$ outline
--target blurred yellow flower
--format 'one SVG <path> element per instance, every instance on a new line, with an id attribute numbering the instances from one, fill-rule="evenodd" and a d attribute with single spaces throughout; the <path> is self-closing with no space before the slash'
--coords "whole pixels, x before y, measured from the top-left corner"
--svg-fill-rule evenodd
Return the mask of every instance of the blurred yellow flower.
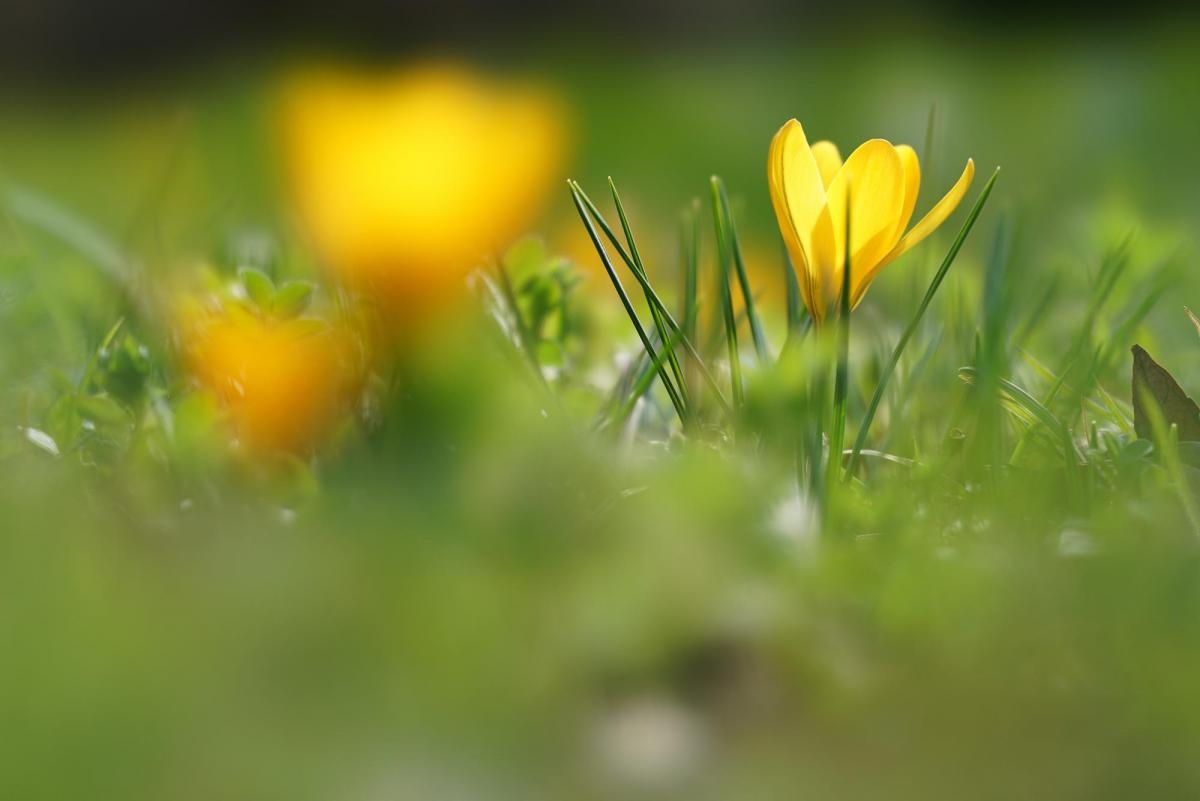
<path id="1" fill-rule="evenodd" d="M 804 302 L 818 326 L 839 304 L 846 258 L 846 229 L 849 216 L 851 307 L 857 305 L 880 270 L 928 236 L 958 207 L 974 177 L 974 163 L 969 158 L 961 176 L 946 195 L 914 226 L 905 233 L 914 210 L 920 186 L 920 164 L 914 149 L 906 145 L 894 146 L 886 140 L 872 139 L 859 146 L 843 163 L 836 145 L 823 140 L 810 146 L 800 123 L 792 118 L 780 130 L 770 144 L 768 178 L 772 200 L 785 243 L 795 267 Z M 847 211 L 847 193 L 852 207 Z"/>
<path id="2" fill-rule="evenodd" d="M 285 94 L 282 117 L 286 167 L 297 210 L 322 259 L 346 282 L 378 300 L 402 327 L 455 295 L 467 272 L 499 254 L 532 224 L 550 189 L 556 186 L 568 139 L 562 110 L 552 99 L 532 89 L 497 84 L 456 65 L 436 64 L 383 75 L 331 72 L 311 73 L 293 81 Z"/>
<path id="3" fill-rule="evenodd" d="M 203 308 L 195 302 L 184 308 L 182 334 L 185 361 L 195 379 L 215 396 L 227 413 L 240 443 L 255 452 L 300 452 L 315 446 L 344 412 L 358 380 L 355 340 L 345 328 L 314 318 L 278 319 L 233 304 L 217 308 Z"/>

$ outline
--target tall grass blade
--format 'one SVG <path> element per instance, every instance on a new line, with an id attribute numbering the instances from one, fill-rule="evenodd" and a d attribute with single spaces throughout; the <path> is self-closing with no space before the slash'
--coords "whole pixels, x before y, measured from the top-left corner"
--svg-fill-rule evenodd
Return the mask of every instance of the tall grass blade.
<path id="1" fill-rule="evenodd" d="M 719 179 L 713 176 L 711 180 L 713 215 L 717 242 L 718 290 L 722 311 L 723 327 L 730 372 L 734 409 L 740 409 L 744 401 L 744 388 L 742 383 L 740 359 L 737 336 L 737 324 L 732 306 L 731 265 L 732 257 L 729 236 L 724 223 L 721 204 Z"/>
<path id="2" fill-rule="evenodd" d="M 802 332 L 806 310 L 802 302 L 798 280 L 786 246 L 781 243 L 781 263 L 786 296 L 786 310 L 788 333 L 787 337 L 789 341 Z"/>
<path id="3" fill-rule="evenodd" d="M 613 266 L 611 261 L 581 200 L 575 192 L 573 182 L 568 182 L 572 189 L 572 197 L 578 213 L 627 314 L 637 333 L 643 347 L 653 361 L 656 357 L 656 353 L 644 328 Z M 665 368 L 660 365 L 658 374 L 682 424 L 687 425 L 687 416 L 682 401 Z"/>
<path id="4" fill-rule="evenodd" d="M 769 351 L 761 323 L 757 313 L 730 205 L 724 184 L 718 176 L 712 176 L 712 181 L 720 206 L 720 224 L 724 229 L 743 298 L 744 307 L 756 353 L 761 363 L 766 364 L 769 360 Z"/>
<path id="5" fill-rule="evenodd" d="M 519 348 L 540 380 L 545 384 L 545 378 L 537 355 L 535 337 L 522 312 L 508 271 L 502 259 L 497 259 L 495 267 L 497 285 L 502 299 L 508 311 L 511 325 Z"/>
<path id="6" fill-rule="evenodd" d="M 681 259 L 683 280 L 682 303 L 683 307 L 682 314 L 684 336 L 694 341 L 697 329 L 699 254 L 699 228 L 697 218 L 697 209 L 693 206 L 682 214 L 681 239 Z"/>
<path id="7" fill-rule="evenodd" d="M 682 331 L 676 331 L 669 341 L 665 343 L 647 369 L 643 371 L 620 406 L 612 416 L 612 421 L 616 430 L 622 428 L 638 402 L 648 390 L 655 377 L 663 368 L 664 362 L 671 357 L 682 338 Z"/>
<path id="8" fill-rule="evenodd" d="M 1042 426 L 1050 432 L 1056 445 L 1062 449 L 1070 465 L 1072 456 L 1078 455 L 1068 427 L 1049 409 L 1025 389 L 1007 379 L 997 377 L 996 382 L 1004 407 L 1028 424 Z M 974 367 L 964 367 L 959 369 L 959 378 L 968 384 L 977 384 L 980 372 Z"/>
<path id="9" fill-rule="evenodd" d="M 1164 413 L 1148 388 L 1142 387 L 1141 405 L 1145 410 L 1151 426 L 1155 448 L 1160 453 L 1164 468 L 1178 497 L 1190 524 L 1194 535 L 1200 538 L 1200 510 L 1186 480 L 1178 445 L 1178 429 L 1174 424 L 1168 425 Z"/>
<path id="10" fill-rule="evenodd" d="M 931 282 L 914 316 L 902 334 L 882 372 L 859 429 L 845 476 L 853 475 L 856 469 L 872 423 L 888 384 L 906 347 L 913 336 L 944 279 L 981 212 L 993 188 L 1000 171 L 998 166 L 983 188 Z"/>
<path id="11" fill-rule="evenodd" d="M 624 250 L 615 234 L 595 205 L 582 189 L 577 182 L 568 181 L 577 207 L 582 203 L 625 263 L 651 301 L 656 306 L 673 333 L 681 328 L 646 278 L 633 269 L 633 260 Z M 726 399 L 714 377 L 690 339 L 685 335 L 681 342 L 685 349 L 694 360 L 703 378 L 726 414 L 732 414 L 732 407 Z"/>
<path id="12" fill-rule="evenodd" d="M 846 249 L 839 303 L 837 357 L 834 392 L 833 415 L 830 438 L 827 487 L 835 487 L 842 462 L 842 454 L 846 422 L 846 410 L 848 398 L 849 364 L 850 306 L 852 260 L 851 253 L 851 196 L 847 187 L 846 200 L 845 241 Z"/>
<path id="13" fill-rule="evenodd" d="M 52 236 L 69 245 L 90 261 L 107 277 L 125 290 L 131 290 L 133 277 L 133 267 L 129 259 L 115 243 L 88 222 L 43 196 L 32 191 L 15 185 L 10 185 L 3 190 L 4 203 L 14 217 Z"/>
<path id="14" fill-rule="evenodd" d="M 655 327 L 661 342 L 669 340 L 666 325 L 661 312 L 651 297 L 651 293 L 645 289 L 650 286 L 647 271 L 639 253 L 631 228 L 617 189 L 611 177 L 608 180 L 613 200 L 626 241 L 633 266 L 641 280 L 644 295 Z M 672 349 L 669 353 L 668 362 L 685 411 L 689 408 L 688 391 L 681 366 Z"/>

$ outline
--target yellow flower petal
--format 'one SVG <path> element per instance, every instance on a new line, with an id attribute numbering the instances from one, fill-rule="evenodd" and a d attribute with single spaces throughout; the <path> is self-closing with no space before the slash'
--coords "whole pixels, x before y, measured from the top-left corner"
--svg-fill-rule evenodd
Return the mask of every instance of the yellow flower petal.
<path id="1" fill-rule="evenodd" d="M 953 213 L 964 197 L 973 180 L 974 174 L 974 162 L 969 158 L 963 172 L 957 181 L 946 194 L 917 224 L 902 237 L 896 245 L 876 266 L 873 272 L 866 276 L 865 280 L 869 283 L 877 272 L 892 261 L 902 255 L 932 233 Z"/>
<path id="2" fill-rule="evenodd" d="M 853 152 L 842 167 L 829 189 L 828 212 L 832 225 L 836 247 L 833 264 L 825 265 L 830 280 L 825 288 L 827 297 L 831 302 L 839 296 L 845 258 L 846 208 L 847 192 L 851 206 L 849 216 L 852 290 L 855 296 L 860 292 L 867 274 L 896 244 L 901 232 L 902 217 L 906 200 L 906 177 L 901 157 L 890 143 L 880 138 L 865 142 Z"/>
<path id="3" fill-rule="evenodd" d="M 913 148 L 907 145 L 899 145 L 895 148 L 900 158 L 904 170 L 905 180 L 905 204 L 899 228 L 900 233 L 904 231 L 910 221 L 918 199 L 921 179 L 919 159 Z"/>
<path id="4" fill-rule="evenodd" d="M 799 122 L 792 118 L 781 128 L 772 141 L 769 154 L 768 173 L 770 192 L 780 228 L 795 268 L 804 302 L 815 317 L 813 277 L 809 253 L 812 247 L 812 236 L 825 205 L 825 192 L 818 165 Z"/>
<path id="5" fill-rule="evenodd" d="M 830 186 L 841 167 L 843 163 L 840 153 L 835 144 L 829 141 L 821 141 L 812 145 L 811 150 L 816 160 L 823 184 L 826 189 Z"/>
<path id="6" fill-rule="evenodd" d="M 461 297 L 465 275 L 506 247 L 532 224 L 558 175 L 567 142 L 565 115 L 555 99 L 537 90 L 490 79 L 454 63 L 431 63 L 396 72 L 321 70 L 300 74 L 286 84 L 280 100 L 279 123 L 286 175 L 301 222 L 324 262 L 342 279 L 386 306 L 389 320 L 407 320 Z"/>

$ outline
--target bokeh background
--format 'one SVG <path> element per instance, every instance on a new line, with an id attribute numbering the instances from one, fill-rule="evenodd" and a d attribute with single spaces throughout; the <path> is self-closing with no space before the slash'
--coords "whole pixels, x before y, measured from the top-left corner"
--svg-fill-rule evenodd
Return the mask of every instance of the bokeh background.
<path id="1" fill-rule="evenodd" d="M 101 270 L 115 246 L 161 282 L 201 264 L 229 265 L 268 247 L 296 277 L 323 276 L 294 219 L 275 126 L 279 90 L 298 69 L 330 62 L 377 70 L 455 61 L 494 78 L 532 82 L 559 99 L 569 122 L 569 154 L 533 228 L 550 251 L 575 259 L 590 304 L 612 304 L 565 187 L 570 176 L 600 197 L 608 175 L 619 184 L 651 263 L 675 263 L 678 217 L 719 173 L 729 187 L 749 254 L 776 265 L 780 247 L 765 180 L 766 144 L 787 117 L 848 150 L 873 135 L 912 144 L 924 154 L 925 187 L 948 188 L 968 156 L 1003 180 L 938 302 L 950 342 L 921 418 L 943 425 L 957 382 L 948 371 L 967 360 L 990 247 L 1011 249 L 1011 295 L 1029 311 L 1051 282 L 1058 287 L 1027 344 L 1049 362 L 1085 309 L 1104 254 L 1128 239 L 1132 264 L 1115 306 L 1136 306 L 1139 290 L 1170 276 L 1169 290 L 1136 331 L 1188 387 L 1200 386 L 1195 334 L 1180 307 L 1200 302 L 1195 233 L 1200 207 L 1200 22 L 1164 2 L 1111 11 L 1088 4 L 896 4 L 541 2 L 166 4 L 137 0 L 5 0 L 0 38 L 0 410 L 0 694 L 0 797 L 161 799 L 608 798 L 1190 798 L 1200 791 L 1195 667 L 1200 661 L 1200 558 L 1171 534 L 1183 525 L 1160 496 L 1063 514 L 1035 473 L 1002 538 L 922 510 L 904 490 L 881 495 L 856 544 L 814 558 L 803 505 L 779 503 L 780 487 L 756 461 L 696 454 L 665 466 L 638 452 L 619 460 L 564 420 L 545 417 L 507 365 L 470 333 L 441 342 L 411 370 L 422 379 L 400 416 L 299 477 L 220 463 L 205 443 L 176 443 L 186 455 L 161 472 L 61 468 L 16 433 L 41 421 L 65 377 L 78 378 L 114 321 L 137 306 Z M 952 232 L 926 255 L 879 278 L 860 319 L 904 319 Z M 1104 373 L 1104 387 L 1128 401 L 1124 363 Z M 170 349 L 150 325 L 138 332 L 156 357 Z M 878 537 L 878 521 L 904 515 L 892 537 Z M 1079 529 L 1106 543 L 1100 556 L 1074 534 Z M 929 478 L 920 498 L 939 498 L 944 488 Z"/>

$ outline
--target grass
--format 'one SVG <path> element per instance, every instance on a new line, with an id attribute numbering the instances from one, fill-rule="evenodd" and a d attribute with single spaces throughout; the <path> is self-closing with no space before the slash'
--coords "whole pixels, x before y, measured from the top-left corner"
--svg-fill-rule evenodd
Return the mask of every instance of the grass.
<path id="1" fill-rule="evenodd" d="M 1033 87 L 973 66 L 966 79 L 992 91 L 997 108 L 964 123 L 971 101 L 938 104 L 953 141 L 924 146 L 942 164 L 973 134 L 1007 171 L 986 181 L 943 233 L 887 269 L 847 327 L 811 330 L 763 197 L 764 137 L 730 169 L 675 152 L 669 203 L 638 193 L 654 176 L 638 147 L 628 163 L 587 164 L 554 209 L 588 234 L 602 283 L 547 249 L 513 248 L 479 285 L 488 311 L 448 329 L 365 386 L 362 402 L 326 449 L 309 459 L 255 460 L 230 452 L 217 424 L 183 377 L 151 287 L 176 262 L 156 263 L 146 242 L 195 227 L 212 270 L 268 305 L 335 304 L 302 246 L 281 222 L 264 224 L 280 258 L 261 264 L 228 257 L 262 209 L 205 228 L 219 200 L 185 184 L 180 213 L 126 236 L 104 216 L 140 206 L 131 187 L 88 209 L 103 185 L 46 193 L 27 175 L 0 214 L 0 588 L 0 732 L 11 746 L 0 798 L 96 798 L 629 797 L 734 798 L 1190 798 L 1200 792 L 1200 711 L 1192 688 L 1200 656 L 1195 449 L 1152 415 L 1153 438 L 1135 437 L 1128 347 L 1143 342 L 1186 388 L 1200 386 L 1192 328 L 1178 303 L 1199 289 L 1169 214 L 1097 224 L 1106 201 L 1041 149 L 1070 154 L 1049 114 L 1041 144 L 998 123 L 1023 94 L 1057 86 L 1068 110 L 1129 100 L 1130 87 L 1074 95 L 1068 69 Z M 1142 123 L 1101 132 L 1130 173 L 1153 172 Z M 729 88 L 696 64 L 694 82 L 734 109 L 737 88 L 769 86 L 779 55 Z M 681 104 L 678 70 L 660 66 L 631 98 Z M 1175 103 L 1151 110 L 1157 144 L 1172 141 Z M 602 207 L 583 191 L 608 170 L 623 176 Z M 1191 196 L 1168 174 L 1159 188 L 1187 216 Z M 910 137 L 935 129 L 924 103 L 907 126 Z M 620 156 L 601 123 L 594 160 Z M 583 114 L 609 119 L 604 83 Z M 870 87 L 852 76 L 837 98 L 871 97 Z M 815 115 L 831 128 L 844 123 L 814 94 Z M 886 124 L 864 99 L 846 117 Z M 763 127 L 755 95 L 743 105 L 748 127 Z M 1049 198 L 1029 188 L 1042 167 Z M 248 123 L 209 111 L 233 132 Z"/>

